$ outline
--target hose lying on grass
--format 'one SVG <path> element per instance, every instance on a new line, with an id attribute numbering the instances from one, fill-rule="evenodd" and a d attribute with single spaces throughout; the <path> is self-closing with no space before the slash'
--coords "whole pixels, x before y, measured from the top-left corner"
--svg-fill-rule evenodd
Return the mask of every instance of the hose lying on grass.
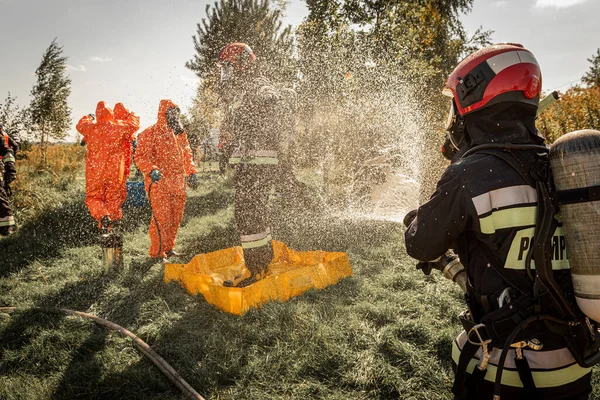
<path id="1" fill-rule="evenodd" d="M 131 338 L 138 349 L 155 364 L 180 391 L 190 399 L 199 400 L 205 400 L 202 396 L 195 391 L 172 367 L 146 343 L 130 331 L 112 322 L 87 313 L 62 308 L 58 310 L 68 315 L 72 315 L 84 318 L 90 319 L 99 324 L 110 329 L 118 331 L 122 334 Z M 0 312 L 8 313 L 20 310 L 16 307 L 0 307 Z M 36 308 L 35 309 L 44 311 L 46 309 Z"/>

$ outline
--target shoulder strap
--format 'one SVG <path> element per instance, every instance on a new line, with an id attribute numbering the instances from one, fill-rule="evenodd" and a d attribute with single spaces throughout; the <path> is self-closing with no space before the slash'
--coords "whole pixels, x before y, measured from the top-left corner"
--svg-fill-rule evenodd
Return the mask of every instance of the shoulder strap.
<path id="1" fill-rule="evenodd" d="M 536 189 L 538 199 L 535 232 L 531 248 L 533 252 L 533 259 L 536 265 L 536 275 L 543 285 L 542 290 L 548 290 L 553 299 L 563 316 L 574 318 L 580 314 L 571 304 L 557 282 L 555 281 L 551 263 L 552 253 L 551 239 L 556 228 L 557 223 L 554 217 L 557 211 L 551 195 L 552 181 L 549 160 L 540 157 L 534 165 L 528 169 L 525 164 L 520 161 L 518 155 L 511 151 L 494 148 L 483 148 L 477 152 L 495 156 L 503 160 L 516 170 L 523 179 Z M 528 274 L 530 270 L 530 265 L 526 265 Z"/>
<path id="2" fill-rule="evenodd" d="M 533 281 L 529 280 L 524 277 L 519 277 L 519 280 L 506 278 L 502 265 L 502 260 L 494 253 L 490 249 L 485 247 L 481 247 L 482 252 L 494 269 L 506 283 L 515 288 L 524 294 L 533 294 Z M 474 148 L 478 153 L 491 155 L 501 159 L 510 165 L 513 169 L 517 171 L 522 178 L 531 186 L 535 186 L 533 179 L 529 173 L 522 160 L 519 159 L 516 154 L 497 148 L 485 148 L 478 150 Z M 530 269 L 530 265 L 527 265 L 528 272 Z M 532 258 L 529 255 L 529 260 Z"/>

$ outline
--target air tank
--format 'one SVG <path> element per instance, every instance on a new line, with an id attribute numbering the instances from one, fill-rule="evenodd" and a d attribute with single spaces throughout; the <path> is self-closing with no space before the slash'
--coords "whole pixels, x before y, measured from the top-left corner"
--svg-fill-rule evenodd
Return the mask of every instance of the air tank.
<path id="1" fill-rule="evenodd" d="M 600 156 L 600 131 L 592 130 L 582 130 L 569 133 L 556 140 L 550 150 L 550 161 L 555 185 L 560 203 L 560 208 L 576 301 L 582 312 L 595 321 L 600 321 Z"/>

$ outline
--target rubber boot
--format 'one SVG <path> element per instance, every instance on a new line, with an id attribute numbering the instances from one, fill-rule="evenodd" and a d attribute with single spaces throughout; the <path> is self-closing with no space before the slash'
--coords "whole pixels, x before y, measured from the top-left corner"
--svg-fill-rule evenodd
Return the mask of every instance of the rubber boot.
<path id="1" fill-rule="evenodd" d="M 14 226 L 6 226 L 4 227 L 0 227 L 0 236 L 8 236 L 16 232 L 16 227 Z"/>
<path id="2" fill-rule="evenodd" d="M 258 281 L 266 277 L 268 271 L 268 267 L 264 268 L 255 269 L 252 272 L 249 268 L 244 268 L 241 274 L 237 275 L 233 280 L 227 280 L 223 282 L 223 287 L 239 287 L 241 288 L 249 286 Z"/>
<path id="3" fill-rule="evenodd" d="M 101 224 L 100 247 L 102 248 L 103 258 L 103 265 L 106 273 L 109 273 L 113 271 L 121 271 L 123 268 L 123 237 L 116 227 L 118 225 L 118 221 L 112 221 L 106 217 L 102 217 Z"/>
<path id="4" fill-rule="evenodd" d="M 172 257 L 180 257 L 185 255 L 185 253 L 178 252 L 174 250 L 170 250 L 166 252 L 166 254 L 167 258 Z"/>

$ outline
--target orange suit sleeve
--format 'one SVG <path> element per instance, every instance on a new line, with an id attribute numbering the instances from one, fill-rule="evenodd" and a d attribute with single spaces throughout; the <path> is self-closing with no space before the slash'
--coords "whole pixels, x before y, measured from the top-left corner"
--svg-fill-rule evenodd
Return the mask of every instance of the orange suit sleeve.
<path id="1" fill-rule="evenodd" d="M 195 165 L 193 161 L 193 153 L 190 146 L 187 136 L 186 131 L 177 137 L 182 150 L 184 158 L 184 168 L 187 175 L 197 174 L 197 170 Z"/>
<path id="2" fill-rule="evenodd" d="M 152 132 L 147 129 L 141 133 L 138 137 L 138 142 L 134 158 L 137 167 L 143 174 L 147 176 L 152 170 L 159 169 L 154 163 L 153 156 L 154 152 L 152 140 L 151 135 Z"/>
<path id="3" fill-rule="evenodd" d="M 80 119 L 76 126 L 77 131 L 81 134 L 83 135 L 84 139 L 92 133 L 94 125 L 95 125 L 93 121 L 94 121 L 92 117 L 88 115 L 86 115 Z"/>
<path id="4" fill-rule="evenodd" d="M 138 116 L 134 113 L 130 111 L 120 102 L 115 105 L 114 110 L 114 114 L 115 118 L 124 129 L 124 134 L 127 140 L 132 141 L 134 137 L 134 133 L 139 129 L 140 125 L 140 120 Z"/>

